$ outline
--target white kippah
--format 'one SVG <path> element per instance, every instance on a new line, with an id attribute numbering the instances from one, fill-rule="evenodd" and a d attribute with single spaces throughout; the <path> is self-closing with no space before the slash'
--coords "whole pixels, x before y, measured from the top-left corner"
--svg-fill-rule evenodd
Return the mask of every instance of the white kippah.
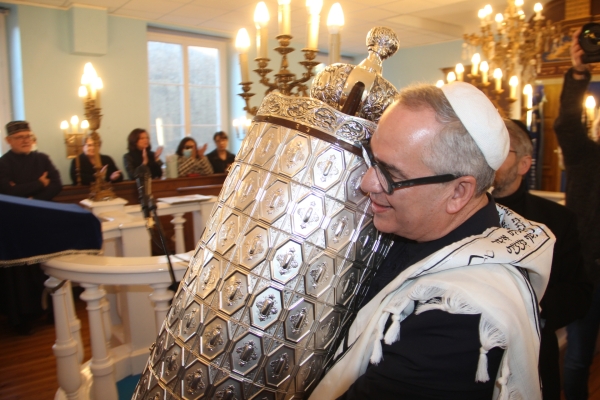
<path id="1" fill-rule="evenodd" d="M 457 81 L 440 87 L 442 91 L 459 118 L 483 154 L 488 164 L 492 169 L 497 170 L 504 162 L 509 152 L 510 142 L 507 129 L 503 120 L 494 106 L 484 93 L 472 85 L 464 82 Z"/>

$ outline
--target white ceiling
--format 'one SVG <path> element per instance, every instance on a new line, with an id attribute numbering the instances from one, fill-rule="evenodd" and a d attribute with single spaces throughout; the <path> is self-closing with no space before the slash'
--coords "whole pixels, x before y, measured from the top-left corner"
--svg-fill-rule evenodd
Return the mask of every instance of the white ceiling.
<path id="1" fill-rule="evenodd" d="M 365 38 L 368 31 L 375 26 L 386 26 L 394 29 L 400 40 L 401 48 L 425 45 L 461 39 L 463 33 L 478 32 L 479 21 L 476 12 L 486 4 L 491 4 L 495 12 L 503 12 L 507 4 L 506 0 L 324 0 L 320 29 L 320 46 L 323 51 L 327 48 L 328 38 L 326 23 L 327 15 L 331 6 L 335 1 L 339 1 L 343 9 L 346 23 L 342 33 L 342 54 L 365 54 Z M 68 0 L 7 0 L 12 3 L 41 5 L 66 9 L 74 4 L 105 8 L 112 15 L 136 18 L 172 25 L 186 26 L 213 31 L 233 38 L 240 27 L 246 27 L 253 37 L 254 28 L 253 19 L 254 9 L 258 0 L 80 0 L 76 2 Z M 305 5 L 305 0 L 291 0 L 293 43 L 305 43 L 306 37 L 308 15 Z M 270 36 L 275 37 L 277 30 L 277 0 L 265 0 L 271 16 L 269 28 Z M 527 0 L 524 8 L 528 18 L 532 13 L 534 0 Z"/>

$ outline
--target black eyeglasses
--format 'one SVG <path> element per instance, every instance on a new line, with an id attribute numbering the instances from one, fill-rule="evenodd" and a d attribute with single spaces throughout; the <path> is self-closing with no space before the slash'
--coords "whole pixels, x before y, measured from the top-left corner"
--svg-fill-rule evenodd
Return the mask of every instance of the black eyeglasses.
<path id="1" fill-rule="evenodd" d="M 393 181 L 390 173 L 383 167 L 378 164 L 373 154 L 370 144 L 370 140 L 362 140 L 361 143 L 363 156 L 368 167 L 370 168 L 374 168 L 380 184 L 385 192 L 390 195 L 397 189 L 421 185 L 444 183 L 459 178 L 459 176 L 452 174 L 444 174 L 412 179 L 396 182 Z"/>
<path id="2" fill-rule="evenodd" d="M 184 149 L 194 149 L 194 148 L 193 144 L 192 146 L 185 146 Z"/>

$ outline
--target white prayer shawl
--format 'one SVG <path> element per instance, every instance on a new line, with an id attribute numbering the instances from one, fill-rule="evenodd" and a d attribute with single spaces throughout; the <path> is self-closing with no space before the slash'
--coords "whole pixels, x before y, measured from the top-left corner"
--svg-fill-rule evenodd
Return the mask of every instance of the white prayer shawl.
<path id="1" fill-rule="evenodd" d="M 480 331 L 480 356 L 475 381 L 489 381 L 486 352 L 495 346 L 505 349 L 496 380 L 493 400 L 541 400 L 541 395 L 538 371 L 538 361 L 540 334 L 538 321 L 539 302 L 548 283 L 555 237 L 545 225 L 529 221 L 505 207 L 497 205 L 502 228 L 489 228 L 482 234 L 469 237 L 446 247 L 404 270 L 359 311 L 348 333 L 349 349 L 325 376 L 312 393 L 309 400 L 327 400 L 339 397 L 365 372 L 369 362 L 376 364 L 382 359 L 381 341 L 390 344 L 401 339 L 401 321 L 413 312 L 417 314 L 436 308 L 454 314 L 481 314 Z M 386 321 L 391 316 L 393 323 L 384 333 Z M 528 281 L 520 270 L 526 271 L 529 277 Z M 414 311 L 414 301 L 419 301 Z"/>

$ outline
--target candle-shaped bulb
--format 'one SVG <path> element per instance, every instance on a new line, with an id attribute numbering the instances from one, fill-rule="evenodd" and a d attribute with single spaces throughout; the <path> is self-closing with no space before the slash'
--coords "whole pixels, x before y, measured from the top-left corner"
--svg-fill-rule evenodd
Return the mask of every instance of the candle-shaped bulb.
<path id="1" fill-rule="evenodd" d="M 456 76 L 455 72 L 452 71 L 447 74 L 447 81 L 449 84 L 454 82 L 455 80 L 456 82 Z"/>
<path id="2" fill-rule="evenodd" d="M 486 16 L 486 11 L 483 9 L 479 9 L 478 14 L 478 18 L 482 19 L 483 20 Z"/>
<path id="3" fill-rule="evenodd" d="M 251 125 L 252 121 L 251 119 L 246 119 L 248 118 L 244 117 L 244 122 L 246 127 L 249 127 Z"/>
<path id="4" fill-rule="evenodd" d="M 436 87 L 441 88 L 445 84 L 443 80 L 438 80 L 436 83 Z"/>
<path id="5" fill-rule="evenodd" d="M 235 46 L 238 53 L 246 53 L 248 49 L 250 46 L 250 38 L 248 32 L 245 28 L 241 28 L 238 32 L 236 37 Z"/>
<path id="6" fill-rule="evenodd" d="M 279 7 L 278 11 L 279 33 L 281 35 L 291 35 L 291 15 L 290 0 L 278 0 Z"/>
<path id="7" fill-rule="evenodd" d="M 77 115 L 73 115 L 70 120 L 72 126 L 78 126 L 79 124 L 79 119 Z"/>
<path id="8" fill-rule="evenodd" d="M 89 124 L 88 120 L 83 120 L 81 123 L 81 129 L 85 130 L 89 129 Z"/>
<path id="9" fill-rule="evenodd" d="M 487 16 L 491 15 L 493 11 L 492 6 L 489 4 L 488 4 L 484 7 L 485 15 Z"/>
<path id="10" fill-rule="evenodd" d="M 530 84 L 526 84 L 523 89 L 524 101 L 522 102 L 526 105 L 525 106 L 527 109 L 531 109 L 533 106 L 533 92 L 532 85 Z"/>
<path id="11" fill-rule="evenodd" d="M 516 99 L 516 88 L 518 85 L 518 77 L 513 75 L 509 80 L 510 91 L 509 96 L 510 99 Z"/>
<path id="12" fill-rule="evenodd" d="M 482 75 L 482 83 L 487 84 L 488 82 L 488 77 L 489 65 L 487 61 L 482 61 L 479 67 Z"/>
<path id="13" fill-rule="evenodd" d="M 464 73 L 464 67 L 462 63 L 458 63 L 455 68 L 455 70 L 456 76 L 458 81 L 463 81 Z"/>
<path id="14" fill-rule="evenodd" d="M 524 0 L 515 0 L 515 6 L 520 7 L 522 7 L 524 3 Z"/>
<path id="15" fill-rule="evenodd" d="M 248 61 L 247 51 L 250 44 L 250 39 L 247 31 L 245 28 L 241 28 L 238 32 L 236 39 L 235 46 L 239 54 L 240 66 L 242 82 L 250 82 L 249 74 Z"/>
<path id="16" fill-rule="evenodd" d="M 327 25 L 331 34 L 335 34 L 339 32 L 344 25 L 345 21 L 343 11 L 340 3 L 334 3 L 331 8 L 328 15 L 327 21 Z"/>
<path id="17" fill-rule="evenodd" d="M 312 15 L 319 15 L 322 9 L 323 4 L 323 0 L 307 0 L 306 3 L 307 8 L 308 6 L 309 14 Z"/>
<path id="18" fill-rule="evenodd" d="M 501 13 L 497 13 L 495 17 L 495 19 L 496 23 L 501 24 L 503 22 L 504 18 L 503 14 Z"/>
<path id="19" fill-rule="evenodd" d="M 254 17 L 254 21 L 256 25 L 257 29 L 261 27 L 266 27 L 270 19 L 270 17 L 268 9 L 264 1 L 260 1 L 257 5 L 255 9 Z"/>
<path id="20" fill-rule="evenodd" d="M 540 3 L 535 3 L 534 8 L 534 12 L 538 13 L 542 11 L 543 9 L 543 5 Z"/>
<path id="21" fill-rule="evenodd" d="M 585 101 L 585 105 L 586 109 L 594 109 L 596 106 L 596 102 L 594 96 L 590 95 L 588 95 Z"/>
<path id="22" fill-rule="evenodd" d="M 239 126 L 239 121 L 238 119 L 234 119 L 232 122 L 233 127 L 236 128 Z"/>
<path id="23" fill-rule="evenodd" d="M 471 73 L 473 76 L 477 76 L 478 74 L 479 64 L 481 60 L 480 54 L 479 53 L 475 53 L 472 57 L 471 62 L 472 60 L 472 68 Z"/>
<path id="24" fill-rule="evenodd" d="M 78 92 L 78 96 L 83 98 L 86 97 L 87 97 L 88 93 L 86 86 L 82 86 L 84 85 L 80 86 Z"/>
<path id="25" fill-rule="evenodd" d="M 69 124 L 67 120 L 63 120 L 60 125 L 60 129 L 64 131 L 65 131 L 69 128 Z"/>
<path id="26" fill-rule="evenodd" d="M 493 73 L 493 76 L 495 80 L 495 87 L 496 91 L 500 91 L 501 89 L 502 75 L 503 77 L 502 71 L 500 68 L 496 68 Z"/>

